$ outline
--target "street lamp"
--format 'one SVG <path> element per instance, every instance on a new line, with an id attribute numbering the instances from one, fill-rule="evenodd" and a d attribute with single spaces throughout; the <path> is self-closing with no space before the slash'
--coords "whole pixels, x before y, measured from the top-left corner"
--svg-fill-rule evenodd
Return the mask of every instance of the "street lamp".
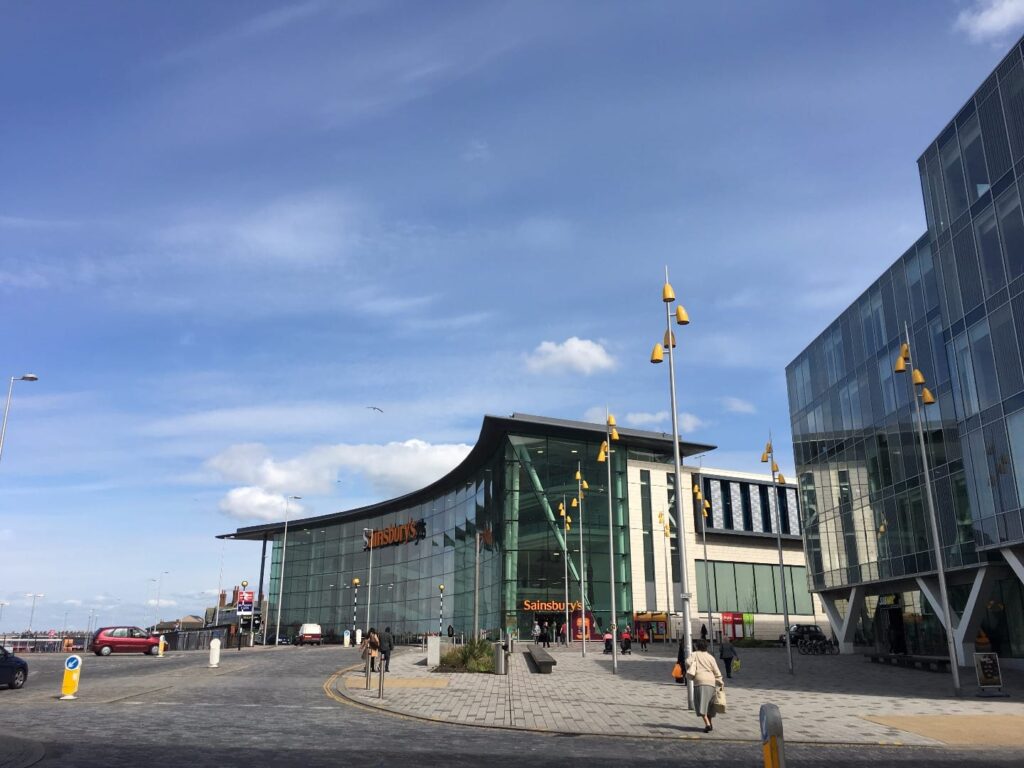
<path id="1" fill-rule="evenodd" d="M 931 485 L 930 468 L 924 435 L 924 418 L 921 405 L 931 405 L 937 401 L 926 385 L 926 381 L 921 371 L 914 367 L 911 353 L 909 331 L 906 323 L 904 323 L 904 339 L 894 369 L 895 373 L 905 373 L 908 367 L 912 370 L 911 379 L 912 396 L 914 403 L 914 418 L 919 444 L 924 477 L 924 484 L 931 528 L 942 607 L 944 629 L 946 636 L 955 696 L 960 696 L 959 660 L 956 651 L 941 542 Z"/>
<path id="2" fill-rule="evenodd" d="M 279 589 L 276 622 L 275 639 L 274 646 L 279 645 L 282 602 L 285 571 L 286 551 L 287 543 L 289 506 L 290 500 L 300 500 L 302 496 L 285 496 L 285 519 L 283 535 L 281 565 L 279 576 Z"/>
<path id="3" fill-rule="evenodd" d="M 610 458 L 611 448 L 611 442 L 619 440 L 614 416 L 608 412 L 606 407 L 606 439 L 602 443 L 597 458 L 597 463 L 606 463 L 607 473 L 608 523 L 610 569 L 609 573 L 610 585 L 611 628 L 613 637 L 612 648 L 612 668 L 613 674 L 617 674 L 617 641 L 618 637 L 615 592 L 616 587 L 615 570 L 615 557 L 613 515 L 612 463 Z"/>
<path id="4" fill-rule="evenodd" d="M 371 625 L 370 624 L 370 615 L 372 599 L 372 576 L 373 554 L 373 528 L 363 528 L 364 534 L 370 534 L 367 540 L 369 553 L 368 575 L 367 596 L 366 619 L 367 633 Z"/>
<path id="5" fill-rule="evenodd" d="M 706 522 L 711 506 L 708 500 L 703 499 L 702 494 L 698 485 L 694 483 L 693 491 L 695 502 L 701 509 L 703 554 L 705 575 L 705 588 L 708 602 L 707 609 L 707 624 L 710 634 L 712 650 L 714 647 L 714 631 L 712 605 L 710 586 L 710 565 L 707 552 L 706 531 Z"/>
<path id="6" fill-rule="evenodd" d="M 564 601 L 566 645 L 570 642 L 571 634 L 571 628 L 569 624 L 569 596 L 568 573 L 568 561 L 569 557 L 568 546 L 568 536 L 571 530 L 572 517 L 569 516 L 565 507 L 565 497 L 563 493 L 563 501 L 559 503 L 559 514 L 563 522 L 563 541 L 564 589 Z"/>
<path id="7" fill-rule="evenodd" d="M 9 603 L 8 602 L 0 601 L 0 622 L 2 622 L 3 611 L 4 607 L 9 605 Z"/>
<path id="8" fill-rule="evenodd" d="M 2 424 L 0 427 L 0 458 L 2 458 L 3 447 L 9 412 L 12 398 L 14 382 L 19 381 L 33 382 L 38 381 L 38 376 L 34 374 L 29 373 L 19 377 L 10 377 L 9 389 L 5 406 Z"/>
<path id="9" fill-rule="evenodd" d="M 659 512 L 659 525 L 663 525 L 666 593 L 666 620 L 671 610 L 671 585 L 670 578 L 671 574 L 670 551 L 671 530 L 668 520 L 665 516 L 664 512 Z M 665 640 L 668 640 L 668 627 L 666 626 Z"/>
<path id="10" fill-rule="evenodd" d="M 30 613 L 30 617 L 28 627 L 28 631 L 31 635 L 32 630 L 32 626 L 34 619 L 34 614 L 37 598 L 43 598 L 45 595 L 41 593 L 27 593 L 25 596 L 32 599 L 32 603 Z"/>
<path id="11" fill-rule="evenodd" d="M 692 650 L 692 630 L 690 612 L 690 600 L 684 523 L 683 519 L 681 486 L 682 480 L 676 395 L 674 357 L 673 349 L 676 345 L 675 336 L 671 329 L 673 313 L 670 306 L 675 300 L 675 294 L 668 280 L 668 269 L 666 265 L 662 299 L 665 306 L 666 326 L 664 341 L 668 350 L 669 368 L 669 380 L 675 480 L 675 509 L 679 545 L 678 551 L 681 585 L 681 601 L 684 629 L 684 654 L 689 655 Z M 675 320 L 678 325 L 687 325 L 690 321 L 687 313 L 683 305 L 677 305 L 675 312 Z M 662 344 L 656 344 L 652 350 L 651 363 L 662 363 L 664 356 Z M 688 709 L 693 709 L 693 683 L 691 679 L 687 683 Z"/>
<path id="12" fill-rule="evenodd" d="M 778 485 L 785 485 L 785 480 L 775 460 L 771 434 L 761 457 L 761 463 L 769 463 L 772 480 L 772 489 L 769 500 L 769 516 L 771 517 L 773 500 L 776 512 L 775 521 L 777 547 L 778 555 L 784 624 L 784 634 L 787 653 L 788 670 L 790 674 L 794 674 L 793 660 L 790 633 L 790 623 L 788 609 L 787 586 L 781 541 L 781 508 L 778 497 Z"/>
<path id="13" fill-rule="evenodd" d="M 444 585 L 440 583 L 438 587 L 440 594 L 439 624 L 439 637 L 443 636 L 442 628 L 443 622 L 443 607 Z"/>
<path id="14" fill-rule="evenodd" d="M 578 487 L 578 495 L 571 500 L 571 508 L 579 508 L 579 533 L 580 555 L 580 602 L 581 618 L 582 656 L 586 657 L 586 644 L 589 627 L 587 622 L 586 603 L 586 586 L 583 532 L 583 508 L 584 490 L 590 490 L 587 481 L 582 478 L 581 467 L 581 462 L 579 462 L 575 477 Z"/>
<path id="15" fill-rule="evenodd" d="M 355 642 L 357 623 L 358 588 L 360 584 L 360 579 L 357 577 L 352 579 L 352 585 L 354 590 L 352 632 L 353 644 Z"/>

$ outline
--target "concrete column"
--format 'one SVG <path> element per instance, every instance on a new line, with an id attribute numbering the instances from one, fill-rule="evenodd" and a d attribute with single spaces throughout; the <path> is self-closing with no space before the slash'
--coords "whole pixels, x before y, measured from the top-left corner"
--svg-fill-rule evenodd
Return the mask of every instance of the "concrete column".
<path id="1" fill-rule="evenodd" d="M 1020 581 L 1024 584 L 1024 546 L 1008 547 L 1000 550 L 1005 559 Z"/>
<path id="2" fill-rule="evenodd" d="M 838 595 L 819 594 L 826 614 L 838 641 L 840 653 L 847 654 L 854 653 L 854 637 L 858 618 L 863 608 L 864 600 L 864 588 L 860 586 L 853 586 L 849 591 L 847 598 L 847 609 L 845 615 L 841 615 L 836 602 Z"/>
<path id="3" fill-rule="evenodd" d="M 971 665 L 975 648 L 975 638 L 986 611 L 988 602 L 996 576 L 995 569 L 988 566 L 981 566 L 975 573 L 970 592 L 963 612 L 959 617 L 954 613 L 952 620 L 954 639 L 958 665 L 962 667 Z M 922 592 L 940 620 L 945 625 L 937 579 L 933 577 L 918 577 L 916 580 Z"/>

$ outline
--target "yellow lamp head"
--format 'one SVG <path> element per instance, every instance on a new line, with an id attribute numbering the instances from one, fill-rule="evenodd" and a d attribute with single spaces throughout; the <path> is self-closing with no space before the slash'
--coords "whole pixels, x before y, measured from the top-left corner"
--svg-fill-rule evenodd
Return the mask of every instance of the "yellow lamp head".
<path id="1" fill-rule="evenodd" d="M 773 452 L 773 447 L 771 442 L 770 440 L 766 443 L 765 452 L 765 453 L 769 453 L 769 454 Z"/>
<path id="2" fill-rule="evenodd" d="M 675 301 L 675 296 L 674 291 L 671 285 L 667 281 L 664 283 L 662 297 L 663 302 L 668 303 Z"/>
<path id="3" fill-rule="evenodd" d="M 902 373 L 906 371 L 906 361 L 904 356 L 898 357 L 893 369 L 895 373 Z"/>
<path id="4" fill-rule="evenodd" d="M 677 346 L 676 341 L 675 335 L 667 330 L 666 331 L 663 338 L 663 344 L 666 348 L 670 347 L 674 348 Z"/>
<path id="5" fill-rule="evenodd" d="M 909 358 L 910 354 L 910 349 L 908 343 L 902 343 L 900 349 L 899 356 L 905 359 Z"/>
<path id="6" fill-rule="evenodd" d="M 769 460 L 768 454 L 767 452 L 763 452 L 760 460 L 762 464 L 763 463 L 767 463 Z"/>
<path id="7" fill-rule="evenodd" d="M 703 503 L 703 508 L 705 511 L 705 515 L 711 508 L 711 506 L 709 501 L 705 500 Z"/>
<path id="8" fill-rule="evenodd" d="M 352 585 L 356 587 L 358 587 L 361 583 L 359 578 L 353 578 L 352 581 Z"/>
<path id="9" fill-rule="evenodd" d="M 606 453 L 604 449 L 601 449 L 598 454 L 596 458 L 597 463 L 605 463 L 606 459 Z"/>
<path id="10" fill-rule="evenodd" d="M 578 469 L 575 473 L 575 477 L 574 478 L 575 480 L 580 481 L 581 479 L 581 473 Z"/>
<path id="11" fill-rule="evenodd" d="M 583 480 L 581 484 L 582 489 L 585 490 L 589 490 L 589 486 L 586 480 Z"/>
<path id="12" fill-rule="evenodd" d="M 617 431 L 616 427 L 613 426 L 611 430 L 610 436 L 612 441 L 618 441 L 619 439 L 619 435 Z"/>
<path id="13" fill-rule="evenodd" d="M 700 492 L 700 490 L 699 486 L 695 483 L 694 483 L 692 488 L 692 492 L 696 495 Z"/>
<path id="14" fill-rule="evenodd" d="M 609 413 L 607 417 L 607 422 L 606 422 L 608 426 L 612 427 L 616 426 L 616 420 L 613 414 Z"/>
<path id="15" fill-rule="evenodd" d="M 919 369 L 914 368 L 912 372 L 912 380 L 913 384 L 923 386 L 926 382 L 925 378 Z"/>
<path id="16" fill-rule="evenodd" d="M 929 405 L 933 404 L 937 401 L 934 396 L 930 390 L 924 385 L 921 390 L 921 397 L 923 405 Z"/>
<path id="17" fill-rule="evenodd" d="M 571 502 L 571 508 L 577 508 L 578 506 L 578 502 L 577 498 L 574 497 Z"/>
<path id="18" fill-rule="evenodd" d="M 662 345 L 663 344 L 657 343 L 654 347 L 651 354 L 650 363 L 655 364 L 662 363 L 664 359 L 664 353 Z"/>
<path id="19" fill-rule="evenodd" d="M 772 472 L 778 473 L 779 472 L 779 468 L 776 462 L 773 461 L 771 465 Z"/>
<path id="20" fill-rule="evenodd" d="M 676 321 L 678 325 L 688 325 L 690 321 L 688 314 L 684 307 L 681 305 L 677 307 L 676 314 Z"/>
<path id="21" fill-rule="evenodd" d="M 778 484 L 785 484 L 786 482 L 785 478 L 782 473 L 778 473 L 777 480 Z"/>
<path id="22" fill-rule="evenodd" d="M 699 501 L 704 497 L 702 497 L 702 493 L 698 490 L 696 494 L 695 493 L 695 498 L 698 502 Z"/>

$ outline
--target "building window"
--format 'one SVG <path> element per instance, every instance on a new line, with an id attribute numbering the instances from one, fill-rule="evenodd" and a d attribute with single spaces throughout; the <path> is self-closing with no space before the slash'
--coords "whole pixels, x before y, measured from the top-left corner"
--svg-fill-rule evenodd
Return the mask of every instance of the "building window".
<path id="1" fill-rule="evenodd" d="M 987 192 L 990 186 L 982 143 L 981 132 L 977 114 L 968 119 L 960 129 L 960 142 L 963 149 L 963 162 L 966 172 L 968 192 L 972 203 L 978 199 Z"/>
<path id="2" fill-rule="evenodd" d="M 645 573 L 645 581 L 653 582 L 655 578 L 654 567 L 654 538 L 650 470 L 640 470 L 640 483 L 643 537 Z"/>
<path id="3" fill-rule="evenodd" d="M 965 212 L 968 206 L 964 174 L 962 169 L 960 152 L 956 137 L 954 133 L 940 149 L 940 155 L 948 200 L 950 219 L 955 222 L 960 215 Z"/>
<path id="4" fill-rule="evenodd" d="M 990 296 L 1005 285 L 1005 277 L 994 208 L 989 207 L 974 220 L 974 225 L 978 251 L 982 270 L 986 296 Z"/>

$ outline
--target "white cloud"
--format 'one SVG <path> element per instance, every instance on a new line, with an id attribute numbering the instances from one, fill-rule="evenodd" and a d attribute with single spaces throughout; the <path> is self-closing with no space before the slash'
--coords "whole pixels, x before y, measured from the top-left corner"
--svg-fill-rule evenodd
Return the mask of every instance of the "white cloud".
<path id="1" fill-rule="evenodd" d="M 972 6 L 960 12 L 954 25 L 956 29 L 966 32 L 969 38 L 975 42 L 993 41 L 1004 37 L 1012 33 L 1015 35 L 1024 22 L 1024 0 L 975 0 Z"/>
<path id="2" fill-rule="evenodd" d="M 242 520 L 252 520 L 256 519 L 271 521 L 284 518 L 286 502 L 284 495 L 268 492 L 261 488 L 248 486 L 232 489 L 221 501 L 219 505 L 220 510 L 230 517 Z M 289 513 L 293 515 L 301 512 L 302 506 L 295 502 L 291 502 L 289 506 Z"/>
<path id="3" fill-rule="evenodd" d="M 473 139 L 461 155 L 461 159 L 466 162 L 485 162 L 491 159 L 491 151 L 487 141 L 480 139 Z"/>
<path id="4" fill-rule="evenodd" d="M 168 607 L 172 607 L 177 605 L 177 601 L 173 600 L 174 599 L 161 598 L 158 605 L 162 608 Z M 152 607 L 157 607 L 157 599 L 150 599 L 146 601 L 146 605 Z"/>
<path id="5" fill-rule="evenodd" d="M 614 369 L 616 363 L 601 343 L 572 336 L 563 343 L 544 341 L 526 358 L 527 369 L 534 373 L 578 373 L 588 375 L 601 371 Z"/>
<path id="6" fill-rule="evenodd" d="M 757 412 L 754 404 L 746 400 L 740 398 L 729 396 L 718 398 L 724 409 L 728 412 L 732 413 L 753 414 Z"/>
<path id="7" fill-rule="evenodd" d="M 63 601 L 64 605 L 76 606 L 81 606 L 83 603 L 83 601 L 79 599 L 68 599 Z"/>
<path id="8" fill-rule="evenodd" d="M 656 413 L 647 413 L 643 412 L 631 413 L 627 413 L 624 418 L 625 423 L 631 426 L 642 427 L 666 423 L 670 417 L 669 411 L 660 411 Z"/>
<path id="9" fill-rule="evenodd" d="M 684 434 L 688 434 L 696 431 L 707 425 L 705 421 L 693 414 L 685 412 L 681 412 L 678 418 L 678 427 L 680 432 Z"/>

